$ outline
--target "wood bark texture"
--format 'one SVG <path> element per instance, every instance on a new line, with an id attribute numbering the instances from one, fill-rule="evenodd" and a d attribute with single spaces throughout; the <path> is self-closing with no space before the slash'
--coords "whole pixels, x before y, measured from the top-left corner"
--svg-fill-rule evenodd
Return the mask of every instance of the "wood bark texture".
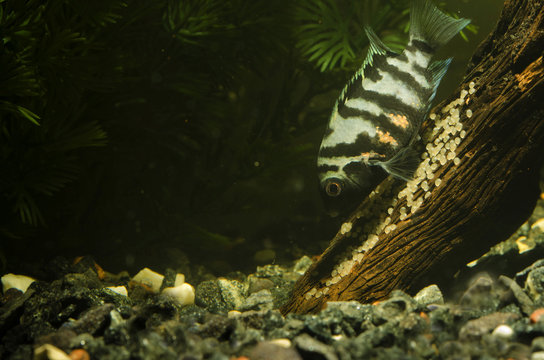
<path id="1" fill-rule="evenodd" d="M 508 238 L 530 215 L 538 196 L 539 170 L 544 162 L 544 2 L 535 0 L 507 0 L 495 29 L 478 48 L 470 61 L 465 79 L 453 95 L 430 111 L 440 114 L 445 105 L 456 99 L 474 83 L 474 90 L 466 96 L 460 109 L 460 121 L 467 134 L 455 151 L 459 160 L 455 166 L 450 160 L 434 172 L 441 178 L 441 185 L 433 187 L 417 211 L 403 220 L 397 214 L 404 201 L 396 202 L 390 220 L 397 227 L 388 233 L 381 231 L 376 242 L 351 268 L 348 274 L 332 284 L 328 280 L 347 248 L 362 241 L 349 230 L 364 227 L 369 220 L 354 214 L 347 221 L 352 226 L 339 232 L 325 251 L 296 284 L 291 297 L 281 309 L 283 313 L 304 313 L 320 311 L 328 301 L 353 300 L 368 303 L 386 298 L 391 291 L 400 289 L 412 294 L 432 282 L 441 284 L 467 263 L 479 257 L 495 244 Z M 381 185 L 381 192 L 398 191 L 400 185 L 388 177 Z M 429 119 L 423 126 L 422 134 L 435 126 Z M 359 209 L 370 206 L 368 198 Z"/>

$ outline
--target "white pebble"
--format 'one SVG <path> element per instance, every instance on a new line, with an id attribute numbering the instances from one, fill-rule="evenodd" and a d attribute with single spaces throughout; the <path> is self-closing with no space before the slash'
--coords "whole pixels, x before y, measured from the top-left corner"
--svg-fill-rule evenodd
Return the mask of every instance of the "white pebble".
<path id="1" fill-rule="evenodd" d="M 461 160 L 457 157 L 455 157 L 453 161 L 456 166 L 460 164 Z"/>
<path id="2" fill-rule="evenodd" d="M 38 359 L 59 360 L 69 360 L 72 358 L 62 350 L 50 344 L 45 344 L 38 347 L 34 349 L 34 355 L 33 359 Z"/>
<path id="3" fill-rule="evenodd" d="M 435 186 L 438 187 L 441 185 L 442 180 L 439 178 L 438 177 L 435 181 Z"/>
<path id="4" fill-rule="evenodd" d="M 475 89 L 474 88 L 470 88 L 469 90 L 469 94 L 471 94 L 475 93 Z"/>
<path id="5" fill-rule="evenodd" d="M 474 88 L 475 86 L 475 82 L 471 81 L 469 84 L 469 88 Z"/>
<path id="6" fill-rule="evenodd" d="M 459 135 L 461 139 L 465 138 L 466 134 L 466 131 L 464 130 L 462 130 Z"/>
<path id="7" fill-rule="evenodd" d="M 133 277 L 132 281 L 142 284 L 149 287 L 154 293 L 159 293 L 164 277 L 163 275 L 153 271 L 148 268 L 144 268 Z"/>
<path id="8" fill-rule="evenodd" d="M 471 118 L 472 116 L 472 110 L 470 109 L 469 108 L 466 112 L 466 114 L 467 118 Z"/>
<path id="9" fill-rule="evenodd" d="M 268 341 L 270 343 L 278 346 L 283 348 L 287 348 L 291 347 L 291 343 L 292 344 L 290 340 L 286 338 L 279 338 L 275 339 Z"/>
<path id="10" fill-rule="evenodd" d="M 185 283 L 185 275 L 181 273 L 177 273 L 179 274 L 176 274 L 174 285 L 175 287 L 178 286 L 183 285 L 181 284 Z"/>
<path id="11" fill-rule="evenodd" d="M 431 113 L 429 117 L 431 120 L 435 120 L 436 116 L 436 114 L 432 113 Z"/>
<path id="12" fill-rule="evenodd" d="M 513 329 L 510 326 L 506 325 L 499 325 L 493 330 L 492 335 L 502 338 L 507 339 L 512 337 L 514 333 Z"/>
<path id="13" fill-rule="evenodd" d="M 168 297 L 175 301 L 179 306 L 185 306 L 194 304 L 195 294 L 194 287 L 187 283 L 183 283 L 182 285 L 174 287 L 167 287 L 163 289 L 161 295 Z"/>
<path id="14" fill-rule="evenodd" d="M 530 360 L 544 360 L 544 351 L 536 351 L 531 354 Z"/>
<path id="15" fill-rule="evenodd" d="M 128 296 L 128 292 L 126 287 L 124 286 L 113 286 L 111 287 L 106 287 L 106 289 L 108 289 L 112 291 L 113 292 L 126 297 Z"/>
<path id="16" fill-rule="evenodd" d="M 32 278 L 24 275 L 18 275 L 11 273 L 1 276 L 1 280 L 4 294 L 8 289 L 14 288 L 19 290 L 25 293 L 28 287 L 36 280 Z"/>
<path id="17" fill-rule="evenodd" d="M 243 314 L 239 311 L 235 310 L 230 310 L 229 312 L 228 310 L 227 317 L 230 319 L 238 317 Z"/>

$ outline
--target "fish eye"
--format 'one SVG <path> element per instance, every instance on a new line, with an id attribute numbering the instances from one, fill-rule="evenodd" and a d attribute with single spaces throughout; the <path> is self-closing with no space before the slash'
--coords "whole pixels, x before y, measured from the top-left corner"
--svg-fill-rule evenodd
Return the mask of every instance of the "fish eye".
<path id="1" fill-rule="evenodd" d="M 335 197 L 340 195 L 342 191 L 342 185 L 337 181 L 330 181 L 325 187 L 326 194 L 332 197 Z"/>

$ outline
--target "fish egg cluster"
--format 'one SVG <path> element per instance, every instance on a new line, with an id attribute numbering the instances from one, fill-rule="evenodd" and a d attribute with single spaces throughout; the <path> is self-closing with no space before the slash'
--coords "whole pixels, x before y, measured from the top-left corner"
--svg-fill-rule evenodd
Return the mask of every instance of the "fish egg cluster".
<path id="1" fill-rule="evenodd" d="M 350 273 L 354 265 L 362 260 L 365 252 L 374 246 L 378 240 L 378 234 L 383 231 L 386 226 L 390 232 L 396 225 L 385 226 L 391 222 L 391 218 L 385 215 L 396 205 L 396 198 L 387 202 L 386 198 L 392 198 L 386 194 L 382 194 L 379 187 L 369 194 L 369 201 L 368 206 L 363 209 L 357 215 L 358 218 L 378 213 L 383 215 L 376 221 L 366 223 L 364 229 L 357 227 L 353 228 L 352 222 L 346 222 L 341 226 L 340 233 L 346 236 L 356 237 L 363 241 L 361 246 L 350 248 L 342 258 L 343 260 L 338 262 L 332 271 L 329 278 L 325 282 L 325 286 L 320 289 L 314 287 L 304 295 L 307 300 L 313 297 L 318 298 L 327 294 L 330 286 L 335 284 Z"/>
<path id="2" fill-rule="evenodd" d="M 421 157 L 423 161 L 420 164 L 413 179 L 406 183 L 406 187 L 399 194 L 399 200 L 406 197 L 406 210 L 400 213 L 399 220 L 404 220 L 412 213 L 416 212 L 420 207 L 425 199 L 430 198 L 432 187 L 439 187 L 442 182 L 435 172 L 442 166 L 451 161 L 456 166 L 460 164 L 461 160 L 457 155 L 457 148 L 465 137 L 466 133 L 461 122 L 461 109 L 466 103 L 466 96 L 475 92 L 474 82 L 470 82 L 468 90 L 464 89 L 460 92 L 460 96 L 441 109 L 441 117 L 434 113 L 430 114 L 429 118 L 435 121 L 435 125 L 430 134 L 428 140 L 435 138 L 432 142 L 429 140 Z M 468 109 L 464 112 L 467 118 L 472 117 L 472 110 Z"/>
<path id="3" fill-rule="evenodd" d="M 397 218 L 402 221 L 406 220 L 420 208 L 425 200 L 431 196 L 431 190 L 441 186 L 443 181 L 436 172 L 441 167 L 450 162 L 455 166 L 460 164 L 461 160 L 457 155 L 457 148 L 466 136 L 461 120 L 462 114 L 471 119 L 473 113 L 471 109 L 461 112 L 462 108 L 469 102 L 467 96 L 476 92 L 475 83 L 471 82 L 468 89 L 462 89 L 459 97 L 440 110 L 441 115 L 432 112 L 428 117 L 435 122 L 435 126 L 428 135 L 425 151 L 421 156 L 422 161 L 418 167 L 412 180 L 407 182 L 405 188 L 400 191 L 397 196 L 383 208 L 377 224 L 365 224 L 364 229 L 356 228 L 354 232 L 350 234 L 352 223 L 348 222 L 343 224 L 340 231 L 343 235 L 355 237 L 361 236 L 362 245 L 350 249 L 343 261 L 338 262 L 325 282 L 324 287 L 318 290 L 315 286 L 304 295 L 307 300 L 313 297 L 318 298 L 328 293 L 330 286 L 338 283 L 341 279 L 349 274 L 357 263 L 363 260 L 365 253 L 376 245 L 382 232 L 388 234 L 396 229 L 397 225 L 391 222 Z M 369 195 L 369 199 L 373 200 L 368 207 L 362 210 L 356 217 L 359 218 L 377 211 L 376 206 L 384 203 L 378 188 Z M 397 208 L 396 204 L 405 199 L 405 204 Z"/>

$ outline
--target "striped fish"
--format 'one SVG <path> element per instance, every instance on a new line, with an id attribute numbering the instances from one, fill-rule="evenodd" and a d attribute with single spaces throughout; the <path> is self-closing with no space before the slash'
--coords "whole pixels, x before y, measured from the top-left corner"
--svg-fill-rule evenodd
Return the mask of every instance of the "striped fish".
<path id="1" fill-rule="evenodd" d="M 431 59 L 437 48 L 445 44 L 468 24 L 471 20 L 453 18 L 440 11 L 428 0 L 413 0 L 411 8 L 409 42 L 401 54 L 395 53 L 384 44 L 370 28 L 364 28 L 370 43 L 367 56 L 362 66 L 344 89 L 334 108 L 319 151 L 318 160 L 318 172 L 321 190 L 327 208 L 332 216 L 352 210 L 389 174 L 404 180 L 410 179 L 419 163 L 418 156 L 412 146 L 442 78 L 448 69 L 451 59 L 431 62 Z"/>

